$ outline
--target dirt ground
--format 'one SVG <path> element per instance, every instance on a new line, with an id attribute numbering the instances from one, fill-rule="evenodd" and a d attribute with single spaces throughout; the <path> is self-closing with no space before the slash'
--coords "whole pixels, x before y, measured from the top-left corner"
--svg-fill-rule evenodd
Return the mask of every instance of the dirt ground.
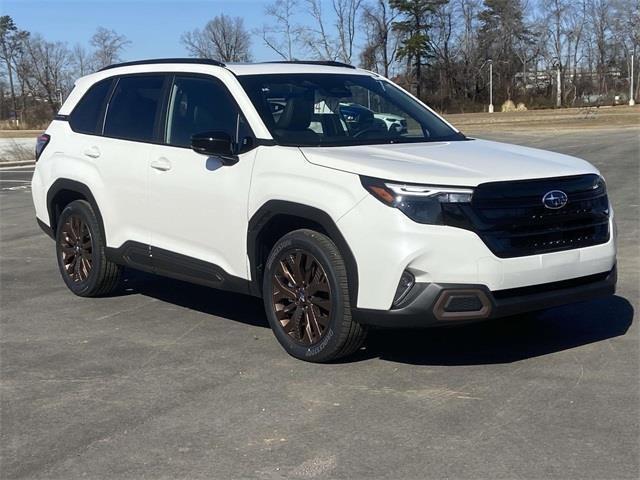
<path id="1" fill-rule="evenodd" d="M 5 138 L 30 138 L 35 137 L 41 133 L 42 133 L 42 130 L 0 130 L 0 139 Z"/>
<path id="2" fill-rule="evenodd" d="M 523 112 L 510 112 L 506 113 L 498 112 L 492 114 L 486 113 L 452 114 L 444 115 L 447 120 L 465 133 L 485 132 L 489 129 L 493 131 L 523 130 L 542 129 L 582 130 L 586 128 L 640 128 L 640 105 L 635 106 L 597 107 L 539 110 L 535 110 Z"/>

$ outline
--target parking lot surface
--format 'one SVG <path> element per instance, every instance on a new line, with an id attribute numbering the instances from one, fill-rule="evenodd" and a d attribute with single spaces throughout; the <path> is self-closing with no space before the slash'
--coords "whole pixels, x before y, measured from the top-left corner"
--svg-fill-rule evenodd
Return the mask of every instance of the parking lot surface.
<path id="1" fill-rule="evenodd" d="M 618 223 L 619 287 L 616 296 L 521 317 L 440 330 L 372 332 L 364 350 L 338 364 L 313 365 L 289 358 L 270 334 L 260 300 L 128 271 L 123 293 L 108 298 L 84 299 L 73 296 L 64 286 L 57 271 L 53 243 L 36 226 L 28 182 L 32 169 L 0 170 L 0 256 L 1 478 L 87 478 L 268 478 L 395 478 L 509 478 L 608 479 L 639 478 L 639 346 L 637 315 L 639 300 L 639 130 L 590 130 L 586 132 L 526 132 L 476 135 L 580 156 L 594 163 L 606 176 Z"/>

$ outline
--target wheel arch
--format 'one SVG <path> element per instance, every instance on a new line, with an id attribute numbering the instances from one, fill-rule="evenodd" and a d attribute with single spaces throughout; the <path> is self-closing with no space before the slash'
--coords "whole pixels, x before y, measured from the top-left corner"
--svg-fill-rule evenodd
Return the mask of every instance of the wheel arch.
<path id="1" fill-rule="evenodd" d="M 64 207 L 74 200 L 85 200 L 90 204 L 96 216 L 99 225 L 102 238 L 106 240 L 104 224 L 100 210 L 96 201 L 89 187 L 83 183 L 74 180 L 63 178 L 58 178 L 47 191 L 47 211 L 49 219 L 49 224 L 54 237 L 57 229 L 57 223 Z"/>
<path id="2" fill-rule="evenodd" d="M 357 304 L 358 284 L 358 270 L 355 257 L 341 232 L 329 214 L 320 209 L 299 203 L 281 200 L 270 200 L 260 207 L 253 215 L 249 221 L 247 239 L 247 252 L 251 274 L 251 294 L 262 297 L 262 278 L 264 263 L 272 247 L 278 239 L 288 232 L 302 228 L 309 228 L 317 230 L 326 235 L 336 244 L 345 262 L 349 284 L 349 293 L 353 305 Z"/>

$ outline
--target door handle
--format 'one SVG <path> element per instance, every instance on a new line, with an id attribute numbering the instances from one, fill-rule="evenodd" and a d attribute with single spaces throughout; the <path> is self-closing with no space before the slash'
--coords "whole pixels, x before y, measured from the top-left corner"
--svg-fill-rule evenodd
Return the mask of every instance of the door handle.
<path id="1" fill-rule="evenodd" d="M 84 155 L 89 157 L 92 158 L 99 158 L 101 154 L 99 149 L 95 146 L 91 146 L 93 147 L 88 148 L 84 151 Z"/>
<path id="2" fill-rule="evenodd" d="M 151 168 L 152 168 L 159 171 L 167 171 L 171 170 L 172 166 L 170 161 L 163 157 L 160 158 L 155 160 L 152 160 L 150 164 Z"/>

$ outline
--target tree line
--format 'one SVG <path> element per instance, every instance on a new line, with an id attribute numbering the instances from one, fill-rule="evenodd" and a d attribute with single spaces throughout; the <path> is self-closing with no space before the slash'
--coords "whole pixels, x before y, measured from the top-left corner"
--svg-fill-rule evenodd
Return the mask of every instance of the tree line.
<path id="1" fill-rule="evenodd" d="M 244 43 L 239 56 L 226 58 L 216 47 L 205 56 L 232 61 L 242 61 L 251 57 L 250 38 L 256 36 L 283 61 L 309 57 L 358 65 L 389 77 L 441 111 L 476 111 L 486 107 L 489 95 L 489 64 L 493 73 L 494 102 L 499 105 L 508 100 L 535 108 L 623 102 L 628 101 L 632 56 L 637 56 L 640 39 L 640 0 L 404 0 L 276 0 L 264 10 L 267 20 L 259 31 L 243 30 L 242 19 L 218 16 L 201 31 L 197 31 L 182 40 L 193 55 L 203 55 L 192 47 L 192 38 L 221 38 L 216 32 L 221 24 L 233 23 Z M 313 19 L 307 24 L 298 24 L 293 19 L 302 16 Z M 640 82 L 636 82 L 634 98 L 640 93 Z"/>
<path id="2" fill-rule="evenodd" d="M 71 47 L 65 42 L 46 40 L 42 35 L 20 29 L 10 16 L 0 16 L 0 119 L 28 125 L 38 126 L 50 120 L 58 111 L 64 98 L 68 95 L 76 79 L 113 63 L 119 62 L 124 49 L 131 43 L 126 37 L 106 28 L 99 27 L 88 42 L 90 49 L 79 43 Z"/>
<path id="3" fill-rule="evenodd" d="M 242 18 L 219 14 L 202 27 L 183 33 L 181 42 L 191 56 L 231 62 L 252 61 L 254 45 L 263 44 L 280 60 L 312 59 L 338 61 L 363 67 L 389 77 L 442 112 L 477 111 L 486 108 L 489 97 L 489 65 L 493 73 L 493 99 L 498 108 L 505 102 L 521 103 L 530 108 L 623 102 L 628 99 L 632 57 L 637 55 L 640 42 L 640 0 L 455 0 L 276 0 L 265 7 L 265 22 L 260 28 L 248 29 Z M 100 27 L 88 41 L 89 47 L 45 40 L 42 35 L 21 30 L 9 16 L 1 16 L 0 24 L 0 119 L 18 119 L 27 124 L 45 121 L 55 114 L 77 78 L 120 60 L 131 41 L 115 31 Z M 636 82 L 635 97 L 640 93 L 640 82 Z"/>

